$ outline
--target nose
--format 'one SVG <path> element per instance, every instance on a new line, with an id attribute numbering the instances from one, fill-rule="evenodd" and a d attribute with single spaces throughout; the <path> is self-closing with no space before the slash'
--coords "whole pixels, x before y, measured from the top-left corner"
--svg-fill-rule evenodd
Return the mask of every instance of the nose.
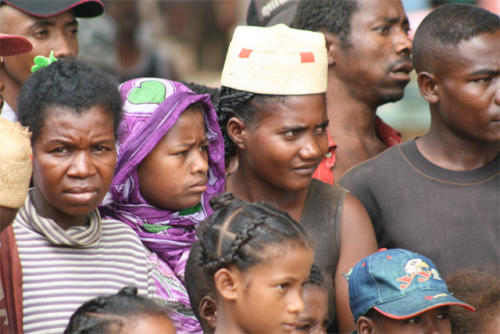
<path id="1" fill-rule="evenodd" d="M 191 164 L 190 169 L 191 174 L 202 173 L 202 174 L 206 174 L 208 170 L 209 167 L 208 162 L 208 155 L 206 151 L 197 151 L 195 155 Z"/>
<path id="2" fill-rule="evenodd" d="M 441 326 L 438 324 L 439 320 L 433 319 L 432 320 L 426 321 L 425 324 L 425 328 L 423 332 L 423 333 L 428 334 L 451 334 L 451 330 L 448 330 L 452 327 L 446 326 Z M 449 328 L 445 328 L 445 327 L 449 327 Z"/>
<path id="3" fill-rule="evenodd" d="M 299 151 L 300 157 L 304 160 L 314 160 L 322 158 L 326 154 L 327 146 L 327 140 L 326 136 L 322 137 L 318 137 L 313 135 L 309 137 Z"/>
<path id="4" fill-rule="evenodd" d="M 304 304 L 301 291 L 299 289 L 299 291 L 292 294 L 291 295 L 287 309 L 289 313 L 294 313 L 298 315 L 298 314 L 304 310 Z"/>
<path id="5" fill-rule="evenodd" d="M 87 178 L 95 174 L 96 172 L 95 166 L 93 165 L 92 158 L 89 152 L 76 152 L 71 162 L 70 168 L 68 170 L 67 175 L 73 177 L 83 179 Z"/>
<path id="6" fill-rule="evenodd" d="M 395 45 L 396 53 L 408 56 L 411 54 L 412 48 L 412 40 L 404 29 L 400 29 L 398 32 L 397 36 L 395 39 Z"/>
<path id="7" fill-rule="evenodd" d="M 54 40 L 52 49 L 54 50 L 54 56 L 57 58 L 67 58 L 76 57 L 78 50 L 78 46 L 77 41 L 70 36 L 68 36 L 61 31 Z"/>

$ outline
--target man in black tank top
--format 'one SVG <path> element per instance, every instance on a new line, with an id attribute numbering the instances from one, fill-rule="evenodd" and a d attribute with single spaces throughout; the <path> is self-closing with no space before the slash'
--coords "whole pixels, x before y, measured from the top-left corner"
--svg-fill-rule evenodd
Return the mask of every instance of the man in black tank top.
<path id="1" fill-rule="evenodd" d="M 485 270 L 500 263 L 500 77 L 500 19 L 497 15 L 475 6 L 452 4 L 439 7 L 426 17 L 416 31 L 413 47 L 413 58 L 421 94 L 429 103 L 431 118 L 430 131 L 423 136 L 388 150 L 379 156 L 353 168 L 341 179 L 340 184 L 351 190 L 362 202 L 371 216 L 380 246 L 389 248 L 398 247 L 406 248 L 433 258 L 445 277 L 454 272 L 473 269 Z"/>

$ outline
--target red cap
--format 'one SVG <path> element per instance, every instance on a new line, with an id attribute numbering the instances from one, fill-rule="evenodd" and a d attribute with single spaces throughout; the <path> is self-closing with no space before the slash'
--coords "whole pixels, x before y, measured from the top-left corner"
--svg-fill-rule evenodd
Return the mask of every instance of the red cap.
<path id="1" fill-rule="evenodd" d="M 3 34 L 0 33 L 0 56 L 10 56 L 31 51 L 32 49 L 32 44 L 25 38 L 20 36 Z"/>

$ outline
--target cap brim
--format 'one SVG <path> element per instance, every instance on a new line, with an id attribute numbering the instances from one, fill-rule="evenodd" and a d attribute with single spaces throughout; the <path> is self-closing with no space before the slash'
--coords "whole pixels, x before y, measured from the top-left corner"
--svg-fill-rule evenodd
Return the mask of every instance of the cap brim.
<path id="1" fill-rule="evenodd" d="M 372 307 L 380 313 L 389 318 L 401 320 L 410 318 L 435 308 L 454 305 L 463 307 L 471 311 L 475 311 L 474 307 L 457 299 L 448 293 L 441 291 L 431 290 L 414 292 L 401 298 Z"/>
<path id="2" fill-rule="evenodd" d="M 26 39 L 24 37 L 11 35 L 0 34 L 0 56 L 10 56 L 14 55 L 28 52 L 32 50 L 32 44 Z"/>
<path id="3" fill-rule="evenodd" d="M 73 9 L 76 17 L 93 17 L 101 15 L 104 10 L 104 4 L 99 0 L 81 0 L 77 1 L 73 0 L 45 0 L 41 1 L 25 0 L 4 0 L 5 3 L 27 14 L 38 17 L 48 17 L 57 15 L 67 11 Z"/>

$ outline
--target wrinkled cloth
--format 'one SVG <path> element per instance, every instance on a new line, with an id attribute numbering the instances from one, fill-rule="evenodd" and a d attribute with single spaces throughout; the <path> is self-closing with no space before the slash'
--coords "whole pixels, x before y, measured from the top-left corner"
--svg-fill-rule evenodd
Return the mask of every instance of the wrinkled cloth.
<path id="1" fill-rule="evenodd" d="M 118 131 L 118 158 L 116 170 L 110 189 L 100 209 L 104 217 L 108 216 L 126 223 L 135 230 L 143 243 L 152 252 L 150 259 L 154 268 L 157 297 L 172 310 L 171 316 L 178 333 L 194 333 L 201 332 L 201 327 L 192 312 L 184 282 L 184 271 L 191 245 L 196 239 L 195 231 L 197 224 L 213 213 L 208 203 L 211 198 L 223 192 L 225 186 L 224 161 L 224 144 L 214 108 L 207 94 L 197 95 L 180 83 L 163 79 L 147 78 L 140 78 L 121 83 L 120 90 L 123 103 L 123 119 Z M 203 111 L 209 143 L 208 150 L 209 164 L 207 190 L 203 193 L 200 205 L 190 210 L 174 211 L 160 209 L 149 204 L 140 194 L 137 169 L 140 164 L 176 122 L 183 111 L 190 105 L 199 101 L 203 104 Z"/>

